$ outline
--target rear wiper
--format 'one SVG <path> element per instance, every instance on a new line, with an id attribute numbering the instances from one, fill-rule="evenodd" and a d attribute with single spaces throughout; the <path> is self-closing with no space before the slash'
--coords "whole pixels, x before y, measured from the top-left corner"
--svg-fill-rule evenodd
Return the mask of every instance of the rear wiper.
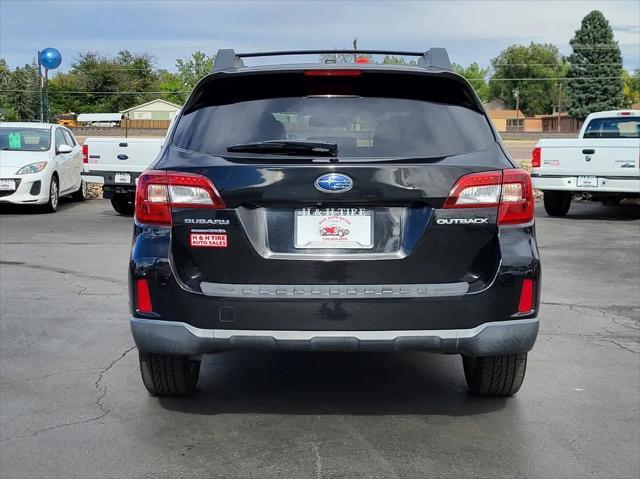
<path id="1" fill-rule="evenodd" d="M 267 153 L 314 156 L 328 156 L 333 157 L 337 156 L 338 150 L 337 144 L 325 142 L 298 141 L 292 140 L 269 140 L 267 141 L 255 142 L 243 144 L 239 144 L 227 147 L 227 151 L 232 152 Z"/>

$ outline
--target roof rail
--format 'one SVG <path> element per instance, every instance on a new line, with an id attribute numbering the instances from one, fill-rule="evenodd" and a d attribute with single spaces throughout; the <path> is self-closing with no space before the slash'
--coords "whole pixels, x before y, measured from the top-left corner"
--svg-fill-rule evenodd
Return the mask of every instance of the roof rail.
<path id="1" fill-rule="evenodd" d="M 257 57 L 280 56 L 325 54 L 351 54 L 356 55 L 361 54 L 366 55 L 371 54 L 405 56 L 419 57 L 417 64 L 421 67 L 426 68 L 434 68 L 446 70 L 452 69 L 450 60 L 446 48 L 431 48 L 425 52 L 381 50 L 305 50 L 237 53 L 232 49 L 220 49 L 217 54 L 213 69 L 213 73 L 225 70 L 240 68 L 244 66 L 242 58 Z"/>

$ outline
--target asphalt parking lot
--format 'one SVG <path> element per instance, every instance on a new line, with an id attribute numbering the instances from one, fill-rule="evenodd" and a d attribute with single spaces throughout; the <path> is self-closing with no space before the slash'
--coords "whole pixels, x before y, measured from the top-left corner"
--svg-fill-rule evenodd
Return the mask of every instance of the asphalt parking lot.
<path id="1" fill-rule="evenodd" d="M 0 211 L 0 474 L 3 478 L 222 477 L 616 477 L 638 477 L 640 447 L 640 206 L 605 207 L 598 204 L 574 204 L 568 218 L 550 218 L 538 207 L 538 235 L 543 263 L 543 299 L 540 336 L 530 358 L 526 381 L 518 396 L 510 399 L 475 398 L 466 393 L 460 358 L 419 353 L 232 353 L 210 356 L 204 361 L 200 388 L 192 399 L 160 399 L 149 397 L 140 382 L 137 356 L 129 330 L 126 285 L 126 271 L 132 220 L 115 214 L 106 200 L 92 200 L 83 204 L 64 201 L 58 214 L 44 215 L 10 209 Z"/>

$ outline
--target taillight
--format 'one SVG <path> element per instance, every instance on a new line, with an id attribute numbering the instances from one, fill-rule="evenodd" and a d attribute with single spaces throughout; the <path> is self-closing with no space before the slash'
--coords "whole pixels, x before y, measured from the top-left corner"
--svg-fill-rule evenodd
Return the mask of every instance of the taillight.
<path id="1" fill-rule="evenodd" d="M 142 224 L 171 225 L 171 208 L 209 208 L 216 209 L 225 207 L 224 203 L 212 182 L 207 178 L 201 175 L 179 172 L 150 170 L 145 172 L 139 177 L 136 191 L 135 210 L 135 220 Z"/>
<path id="2" fill-rule="evenodd" d="M 88 164 L 88 146 L 87 144 L 83 144 L 82 147 L 82 160 L 83 164 Z"/>
<path id="3" fill-rule="evenodd" d="M 358 77 L 362 76 L 362 70 L 342 69 L 331 70 L 329 69 L 322 69 L 320 70 L 308 70 L 304 71 L 304 76 L 315 77 Z"/>
<path id="4" fill-rule="evenodd" d="M 458 208 L 475 208 L 498 207 L 498 225 L 524 224 L 533 221 L 534 205 L 533 191 L 529 174 L 525 171 L 520 169 L 510 169 L 501 171 L 493 171 L 469 174 L 460 178 L 453 188 L 443 207 L 447 209 Z"/>
<path id="5" fill-rule="evenodd" d="M 153 309 L 149 291 L 148 283 L 146 279 L 138 279 L 136 282 L 136 308 L 139 312 L 144 313 L 149 313 L 153 312 Z"/>
<path id="6" fill-rule="evenodd" d="M 541 165 L 541 147 L 535 147 L 532 151 L 532 156 L 531 154 L 532 160 L 532 167 L 540 167 Z"/>
<path id="7" fill-rule="evenodd" d="M 497 206 L 499 202 L 502 185 L 502 171 L 490 171 L 488 172 L 476 173 L 462 176 L 454 186 L 444 205 L 444 208 L 476 208 Z"/>
<path id="8" fill-rule="evenodd" d="M 521 292 L 518 309 L 518 313 L 527 313 L 533 311 L 534 281 L 531 279 L 527 278 L 523 280 L 521 288 Z"/>
<path id="9" fill-rule="evenodd" d="M 503 170 L 503 176 L 502 193 L 499 210 L 498 221 L 498 225 L 523 224 L 531 222 L 534 217 L 534 201 L 532 184 L 530 175 L 525 171 L 521 169 Z"/>

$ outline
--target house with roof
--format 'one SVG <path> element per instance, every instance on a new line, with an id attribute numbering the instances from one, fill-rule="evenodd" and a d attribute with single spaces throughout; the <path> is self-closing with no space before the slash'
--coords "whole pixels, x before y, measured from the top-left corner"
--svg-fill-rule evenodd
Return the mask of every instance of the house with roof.
<path id="1" fill-rule="evenodd" d="M 500 110 L 488 110 L 487 113 L 498 132 L 521 132 L 525 131 L 525 116 L 522 111 L 518 110 L 502 109 Z"/>
<path id="2" fill-rule="evenodd" d="M 170 122 L 177 114 L 181 108 L 181 106 L 162 99 L 155 99 L 155 100 L 120 111 L 123 118 L 122 127 L 126 126 L 130 128 L 168 128 Z"/>

